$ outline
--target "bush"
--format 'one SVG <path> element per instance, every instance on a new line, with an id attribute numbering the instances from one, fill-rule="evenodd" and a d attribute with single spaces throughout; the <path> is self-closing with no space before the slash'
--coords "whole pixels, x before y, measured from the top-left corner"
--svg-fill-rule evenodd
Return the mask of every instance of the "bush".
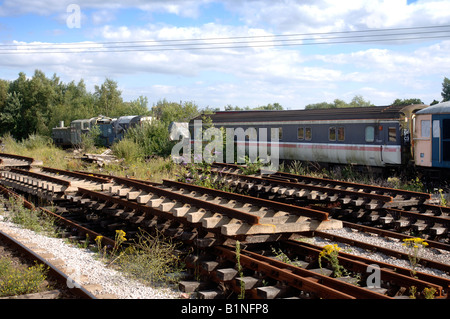
<path id="1" fill-rule="evenodd" d="M 138 159 L 143 157 L 143 155 L 142 148 L 136 143 L 132 140 L 128 138 L 125 138 L 120 141 L 113 144 L 112 146 L 112 150 L 115 155 L 120 158 L 124 158 L 127 162 L 134 161 Z"/>
<path id="2" fill-rule="evenodd" d="M 52 140 L 48 137 L 32 134 L 28 138 L 21 141 L 15 140 L 9 133 L 1 137 L 1 139 L 4 145 L 2 152 L 31 157 L 37 160 L 42 160 L 45 166 L 49 166 L 55 168 L 66 169 L 66 165 L 67 161 L 65 159 L 66 154 L 63 150 L 58 148 L 54 145 Z"/>
<path id="3" fill-rule="evenodd" d="M 131 140 L 140 146 L 143 155 L 147 156 L 154 155 L 162 156 L 166 156 L 170 155 L 172 147 L 176 143 L 169 140 L 169 133 L 168 126 L 163 122 L 155 120 L 151 123 L 144 123 L 140 126 L 136 126 L 128 130 L 125 139 Z"/>
<path id="4" fill-rule="evenodd" d="M 130 245 L 122 256 L 117 260 L 121 270 L 132 277 L 147 283 L 168 283 L 177 281 L 177 275 L 183 270 L 183 266 L 176 252 L 178 245 L 172 242 L 170 238 L 165 238 L 160 232 L 153 236 L 141 229 L 134 243 Z"/>
<path id="5" fill-rule="evenodd" d="M 89 132 L 85 133 L 81 135 L 81 139 L 80 148 L 85 152 L 96 152 L 97 150 L 96 146 L 101 146 L 101 141 L 100 139 L 101 131 L 99 126 L 96 125 L 90 129 Z"/>
<path id="6" fill-rule="evenodd" d="M 20 269 L 13 266 L 11 260 L 3 257 L 0 261 L 0 297 L 19 295 L 24 294 L 35 293 L 43 290 L 43 285 L 46 279 L 46 274 L 47 270 L 44 265 L 40 264 L 23 269 Z"/>
<path id="7" fill-rule="evenodd" d="M 12 196 L 8 200 L 4 199 L 0 199 L 0 203 L 5 203 L 9 206 L 9 210 L 6 216 L 6 220 L 9 220 L 14 223 L 23 226 L 24 228 L 32 230 L 32 231 L 46 233 L 52 235 L 56 235 L 55 222 L 54 218 L 50 216 L 46 215 L 42 213 L 38 210 L 31 210 L 23 206 L 23 202 Z"/>

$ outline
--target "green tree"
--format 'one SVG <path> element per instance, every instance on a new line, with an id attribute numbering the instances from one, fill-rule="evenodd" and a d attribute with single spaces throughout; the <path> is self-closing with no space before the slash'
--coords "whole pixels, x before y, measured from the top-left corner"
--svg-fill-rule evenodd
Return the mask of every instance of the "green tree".
<path id="1" fill-rule="evenodd" d="M 21 122 L 21 114 L 20 110 L 22 109 L 22 105 L 20 95 L 20 93 L 15 92 L 11 93 L 8 93 L 6 98 L 5 105 L 2 110 L 0 114 L 0 134 L 11 133 L 14 137 L 18 132 L 19 125 Z"/>
<path id="2" fill-rule="evenodd" d="M 225 112 L 226 111 L 241 111 L 250 110 L 250 107 L 248 106 L 245 107 L 233 106 L 230 104 L 229 104 L 224 107 Z"/>
<path id="3" fill-rule="evenodd" d="M 430 104 L 430 106 L 433 105 L 437 104 L 440 102 L 434 99 Z"/>
<path id="4" fill-rule="evenodd" d="M 443 99 L 442 103 L 450 100 L 450 79 L 449 79 L 446 77 L 445 76 L 442 85 L 442 90 L 441 95 Z"/>
<path id="5" fill-rule="evenodd" d="M 123 115 L 141 115 L 146 116 L 150 114 L 150 110 L 148 108 L 148 101 L 147 97 L 141 96 L 140 95 L 138 99 L 128 102 L 124 102 L 124 112 L 127 113 Z"/>
<path id="6" fill-rule="evenodd" d="M 414 104 L 423 104 L 422 100 L 417 98 L 403 99 L 398 99 L 398 98 L 392 102 L 392 105 L 401 106 L 405 105 L 403 106 Z"/>
<path id="7" fill-rule="evenodd" d="M 315 103 L 306 105 L 305 108 L 306 109 L 323 109 L 336 108 L 336 105 L 333 103 L 321 102 L 319 103 Z"/>
<path id="8" fill-rule="evenodd" d="M 374 106 L 371 102 L 367 100 L 367 101 L 360 95 L 355 95 L 349 104 L 349 107 L 365 107 Z"/>
<path id="9" fill-rule="evenodd" d="M 6 104 L 6 101 L 9 88 L 9 82 L 5 80 L 1 80 L 0 78 L 0 111 L 1 113 L 3 109 Z"/>
<path id="10" fill-rule="evenodd" d="M 169 102 L 165 99 L 156 102 L 158 103 L 152 107 L 152 113 L 155 118 L 168 125 L 174 121 L 186 122 L 200 114 L 198 107 L 195 103 L 191 102 L 178 103 L 174 102 Z"/>
<path id="11" fill-rule="evenodd" d="M 264 106 L 260 106 L 253 109 L 254 110 L 283 110 L 283 107 L 278 103 L 269 104 L 271 103 L 267 104 L 269 105 Z"/>
<path id="12" fill-rule="evenodd" d="M 355 95 L 351 101 L 350 103 L 346 103 L 346 102 L 340 99 L 336 99 L 331 103 L 324 102 L 312 104 L 305 105 L 305 109 L 320 109 L 337 108 L 358 107 L 363 107 L 374 106 L 370 101 L 366 101 L 361 95 Z"/>
<path id="13" fill-rule="evenodd" d="M 118 86 L 117 82 L 111 79 L 106 78 L 104 82 L 101 86 L 95 85 L 95 92 L 94 94 L 97 99 L 97 103 L 96 104 L 99 112 L 103 115 L 111 117 L 121 116 L 121 109 L 123 102 L 121 95 L 122 91 L 118 90 Z"/>

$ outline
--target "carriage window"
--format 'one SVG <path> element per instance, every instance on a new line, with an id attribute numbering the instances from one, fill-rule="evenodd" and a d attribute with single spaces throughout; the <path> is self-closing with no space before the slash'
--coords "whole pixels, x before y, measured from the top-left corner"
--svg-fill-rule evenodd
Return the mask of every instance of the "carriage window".
<path id="1" fill-rule="evenodd" d="M 334 127 L 330 127 L 329 130 L 329 141 L 335 141 L 336 139 L 336 128 Z"/>
<path id="2" fill-rule="evenodd" d="M 302 126 L 300 129 L 299 127 L 297 133 L 298 140 L 303 140 L 304 138 L 304 129 Z"/>
<path id="3" fill-rule="evenodd" d="M 374 142 L 374 138 L 375 128 L 372 126 L 367 126 L 365 129 L 365 141 L 368 142 Z"/>
<path id="4" fill-rule="evenodd" d="M 397 140 L 397 131 L 395 127 L 389 127 L 388 130 L 388 141 L 392 142 L 396 142 Z"/>
<path id="5" fill-rule="evenodd" d="M 343 127 L 339 127 L 338 130 L 338 141 L 344 141 L 345 139 L 345 128 Z"/>
<path id="6" fill-rule="evenodd" d="M 430 136 L 430 121 L 428 120 L 422 120 L 421 123 L 421 137 L 425 138 L 429 138 Z"/>
<path id="7" fill-rule="evenodd" d="M 443 119 L 442 122 L 442 138 L 445 139 L 450 139 L 450 120 L 448 119 Z"/>
<path id="8" fill-rule="evenodd" d="M 305 140 L 306 140 L 310 141 L 312 138 L 312 129 L 310 127 L 306 127 L 305 130 Z"/>
<path id="9" fill-rule="evenodd" d="M 279 140 L 282 140 L 283 136 L 283 134 L 282 127 L 279 127 Z"/>

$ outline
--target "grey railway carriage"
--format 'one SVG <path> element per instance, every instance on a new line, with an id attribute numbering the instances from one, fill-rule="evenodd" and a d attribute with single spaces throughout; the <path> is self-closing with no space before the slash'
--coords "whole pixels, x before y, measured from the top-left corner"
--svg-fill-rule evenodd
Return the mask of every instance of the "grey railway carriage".
<path id="1" fill-rule="evenodd" d="M 279 159 L 284 160 L 294 160 L 342 164 L 349 164 L 384 167 L 392 165 L 396 166 L 406 163 L 412 159 L 411 136 L 414 114 L 419 110 L 424 109 L 426 105 L 395 106 L 385 106 L 349 108 L 273 111 L 230 111 L 218 112 L 214 114 L 200 116 L 193 120 L 201 120 L 203 116 L 210 117 L 215 127 L 247 129 L 253 127 L 257 132 L 261 128 L 279 128 Z M 235 139 L 235 143 L 245 143 L 247 147 L 251 142 L 247 137 L 245 141 Z M 191 137 L 193 130 L 193 121 L 190 121 Z"/>
<path id="2" fill-rule="evenodd" d="M 52 129 L 52 137 L 56 145 L 62 147 L 70 147 L 81 144 L 82 138 L 82 134 L 86 134 L 95 126 L 99 127 L 100 131 L 100 135 L 99 137 L 101 145 L 109 147 L 116 141 L 121 140 L 128 129 L 136 125 L 140 125 L 145 122 L 151 123 L 153 117 L 136 115 L 130 116 L 124 116 L 117 118 L 111 118 L 100 115 L 97 117 L 86 119 L 81 119 L 72 121 L 69 127 L 64 127 L 63 121 L 60 126 Z"/>

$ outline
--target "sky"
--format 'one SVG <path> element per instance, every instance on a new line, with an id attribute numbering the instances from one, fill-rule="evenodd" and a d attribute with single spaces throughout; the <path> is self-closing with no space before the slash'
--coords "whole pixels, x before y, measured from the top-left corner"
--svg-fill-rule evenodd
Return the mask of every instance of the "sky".
<path id="1" fill-rule="evenodd" d="M 127 1 L 73 0 L 0 0 L 0 79 L 15 80 L 21 71 L 31 78 L 36 69 L 42 70 L 48 78 L 56 74 L 65 83 L 83 80 L 91 92 L 107 78 L 117 81 L 124 100 L 129 101 L 146 95 L 150 107 L 163 99 L 173 102 L 190 101 L 201 107 L 222 108 L 227 105 L 255 107 L 279 102 L 285 109 L 301 109 L 310 103 L 329 102 L 339 99 L 349 102 L 356 94 L 376 105 L 389 105 L 396 99 L 420 98 L 426 105 L 435 100 L 441 101 L 442 80 L 450 75 L 450 0 L 369 0 L 336 1 L 330 0 L 246 0 L 217 1 L 213 0 L 131 0 Z"/>

